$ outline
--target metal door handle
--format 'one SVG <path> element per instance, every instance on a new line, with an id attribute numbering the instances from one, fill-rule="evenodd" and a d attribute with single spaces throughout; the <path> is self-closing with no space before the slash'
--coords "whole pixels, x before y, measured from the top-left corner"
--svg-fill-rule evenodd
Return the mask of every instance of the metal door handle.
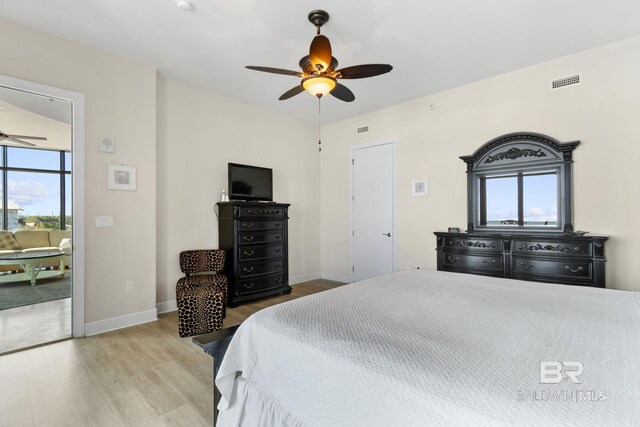
<path id="1" fill-rule="evenodd" d="M 391 237 L 391 233 L 382 233 L 383 236 Z"/>

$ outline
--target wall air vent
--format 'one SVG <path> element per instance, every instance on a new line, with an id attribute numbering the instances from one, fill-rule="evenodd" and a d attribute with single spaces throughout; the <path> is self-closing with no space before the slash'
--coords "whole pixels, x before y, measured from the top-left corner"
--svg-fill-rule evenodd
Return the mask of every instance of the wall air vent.
<path id="1" fill-rule="evenodd" d="M 356 134 L 361 134 L 369 132 L 370 128 L 369 124 L 364 126 L 358 127 L 356 130 Z"/>
<path id="2" fill-rule="evenodd" d="M 576 74 L 569 76 L 560 78 L 552 80 L 551 85 L 551 90 L 555 90 L 571 86 L 578 85 L 582 83 L 582 78 L 581 74 Z"/>

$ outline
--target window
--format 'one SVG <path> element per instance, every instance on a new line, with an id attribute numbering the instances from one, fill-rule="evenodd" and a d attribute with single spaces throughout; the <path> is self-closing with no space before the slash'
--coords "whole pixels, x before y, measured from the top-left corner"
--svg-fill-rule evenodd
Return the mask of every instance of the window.
<path id="1" fill-rule="evenodd" d="M 480 176 L 478 180 L 480 188 L 479 215 L 481 226 L 516 227 L 521 226 L 558 227 L 558 175 L 556 171 L 542 171 L 540 172 L 519 172 L 511 175 L 491 176 Z"/>
<path id="2" fill-rule="evenodd" d="M 71 156 L 69 152 L 61 151 L 44 150 L 2 146 L 2 155 L 0 189 L 2 196 L 2 229 L 12 231 L 23 229 L 39 229 L 50 230 L 71 229 Z"/>

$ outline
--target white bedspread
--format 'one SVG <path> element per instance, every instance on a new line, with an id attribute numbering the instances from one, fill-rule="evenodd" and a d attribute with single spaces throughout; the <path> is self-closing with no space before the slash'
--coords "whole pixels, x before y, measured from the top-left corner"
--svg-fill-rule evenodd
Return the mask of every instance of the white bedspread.
<path id="1" fill-rule="evenodd" d="M 215 380 L 222 394 L 219 426 L 306 425 L 327 426 L 522 425 L 640 425 L 640 293 L 490 278 L 478 276 L 420 270 L 397 273 L 348 285 L 262 310 L 246 320 L 235 335 Z M 576 385 L 567 378 L 559 384 L 540 384 L 540 361 L 582 362 L 584 369 Z"/>

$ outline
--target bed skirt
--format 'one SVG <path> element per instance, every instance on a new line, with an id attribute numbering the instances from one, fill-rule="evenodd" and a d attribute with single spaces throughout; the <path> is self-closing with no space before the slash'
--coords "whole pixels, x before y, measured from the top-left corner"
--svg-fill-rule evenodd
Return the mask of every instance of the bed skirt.
<path id="1" fill-rule="evenodd" d="M 239 427 L 243 426 L 252 427 L 258 426 L 263 427 L 302 427 L 306 425 L 296 415 L 285 409 L 276 401 L 265 395 L 253 382 L 241 377 L 235 379 L 230 405 L 225 409 L 220 408 L 220 410 L 217 421 L 217 427 Z"/>

